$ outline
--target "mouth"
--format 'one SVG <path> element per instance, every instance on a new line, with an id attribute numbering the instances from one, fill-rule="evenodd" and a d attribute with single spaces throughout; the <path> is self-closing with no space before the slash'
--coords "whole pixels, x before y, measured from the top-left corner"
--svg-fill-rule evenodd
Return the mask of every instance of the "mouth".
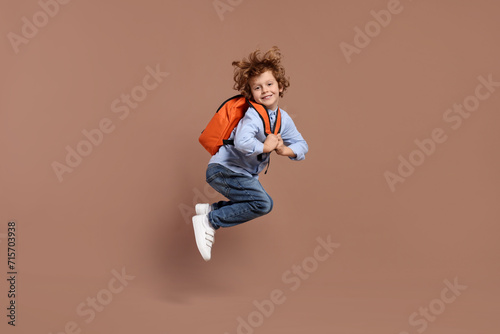
<path id="1" fill-rule="evenodd" d="M 271 95 L 268 95 L 261 98 L 263 100 L 267 100 L 272 97 L 272 93 Z"/>

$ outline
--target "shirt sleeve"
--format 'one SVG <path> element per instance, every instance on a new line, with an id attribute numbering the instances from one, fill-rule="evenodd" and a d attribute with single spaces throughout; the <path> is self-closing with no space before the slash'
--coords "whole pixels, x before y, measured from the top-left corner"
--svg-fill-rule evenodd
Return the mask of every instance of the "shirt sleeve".
<path id="1" fill-rule="evenodd" d="M 236 129 L 234 140 L 234 145 L 237 150 L 243 153 L 247 156 L 251 156 L 256 155 L 263 153 L 264 145 L 261 141 L 257 139 L 257 135 L 259 131 L 258 122 L 262 122 L 261 121 L 258 116 L 256 111 L 249 107 L 244 116 L 240 121 Z"/>
<path id="2" fill-rule="evenodd" d="M 296 158 L 290 157 L 291 161 L 292 160 L 300 161 L 305 159 L 305 156 L 308 151 L 308 145 L 300 133 L 297 129 L 291 117 L 286 112 L 282 111 L 282 129 L 281 134 L 284 144 L 290 148 L 296 155 Z"/>

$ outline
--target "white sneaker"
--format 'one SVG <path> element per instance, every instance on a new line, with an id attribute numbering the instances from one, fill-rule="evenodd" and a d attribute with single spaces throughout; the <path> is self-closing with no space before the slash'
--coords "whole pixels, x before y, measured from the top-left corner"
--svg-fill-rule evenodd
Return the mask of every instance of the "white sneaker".
<path id="1" fill-rule="evenodd" d="M 207 203 L 199 203 L 201 204 L 196 204 L 195 207 L 196 215 L 208 215 L 209 212 L 213 210 L 211 210 L 211 205 Z M 215 243 L 215 240 L 213 240 L 212 245 L 212 247 Z"/>
<path id="2" fill-rule="evenodd" d="M 208 214 L 211 210 L 211 205 L 207 203 L 202 203 L 204 204 L 196 204 L 195 207 L 196 214 L 199 215 Z"/>
<path id="3" fill-rule="evenodd" d="M 208 220 L 208 216 L 206 214 L 202 215 L 197 215 L 192 218 L 195 237 L 196 243 L 199 250 L 202 256 L 205 261 L 209 261 L 211 258 L 211 249 L 214 242 L 215 229 L 212 228 Z"/>

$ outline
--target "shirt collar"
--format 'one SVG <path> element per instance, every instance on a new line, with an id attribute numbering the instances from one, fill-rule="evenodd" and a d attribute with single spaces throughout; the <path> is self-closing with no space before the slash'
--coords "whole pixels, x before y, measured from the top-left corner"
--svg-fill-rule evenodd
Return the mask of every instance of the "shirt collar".
<path id="1" fill-rule="evenodd" d="M 279 107 L 278 107 L 274 110 L 268 109 L 269 116 L 270 115 L 275 115 L 276 114 Z"/>

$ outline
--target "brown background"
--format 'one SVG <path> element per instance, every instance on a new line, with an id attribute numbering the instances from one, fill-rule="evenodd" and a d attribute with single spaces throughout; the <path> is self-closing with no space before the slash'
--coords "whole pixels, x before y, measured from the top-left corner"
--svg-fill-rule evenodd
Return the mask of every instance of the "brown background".
<path id="1" fill-rule="evenodd" d="M 68 321 L 75 321 L 85 333 L 237 333 L 238 317 L 246 318 L 255 308 L 252 302 L 266 299 L 275 288 L 283 291 L 287 299 L 254 333 L 326 333 L 355 334 L 418 333 L 419 327 L 409 325 L 408 317 L 439 297 L 446 278 L 468 287 L 424 332 L 431 334 L 485 334 L 499 332 L 499 235 L 500 159 L 498 153 L 500 92 L 495 92 L 455 131 L 442 118 L 445 110 L 474 92 L 480 75 L 500 81 L 498 40 L 500 5 L 495 1 L 400 1 L 404 9 L 348 64 L 338 45 L 342 42 L 353 44 L 354 28 L 373 20 L 369 11 L 387 9 L 387 1 L 244 1 L 219 19 L 211 1 L 73 1 L 65 5 L 16 55 L 6 35 L 10 32 L 21 34 L 22 16 L 30 18 L 41 9 L 36 1 L 1 1 L 0 151 L 1 155 L 0 236 L 6 233 L 7 222 L 13 218 L 18 223 L 18 315 L 16 328 L 6 326 L 7 281 L 0 279 L 1 333 L 60 333 Z M 205 187 L 204 172 L 209 156 L 196 140 L 219 103 L 233 94 L 231 63 L 259 47 L 266 50 L 273 45 L 280 46 L 291 85 L 280 106 L 290 113 L 311 147 L 305 161 L 297 163 L 275 157 L 268 174 L 260 179 L 276 203 L 273 213 L 256 221 L 217 233 L 212 262 L 204 263 L 196 248 L 187 210 L 194 202 L 220 199 Z M 413 140 L 428 138 L 433 128 L 442 127 L 449 138 L 392 193 L 383 175 L 386 170 L 397 172 L 399 154 L 407 157 L 416 147 Z M 116 128 L 60 183 L 50 165 L 55 161 L 64 163 L 67 145 L 74 147 L 84 138 L 81 131 L 96 128 L 103 118 L 111 119 Z M 110 108 L 111 102 L 141 83 L 147 68 L 157 66 L 170 75 L 123 121 Z M 342 246 L 294 291 L 281 278 L 284 273 L 313 254 L 317 238 L 329 236 Z M 123 268 L 136 278 L 87 324 L 75 311 L 78 305 L 107 287 L 113 271 Z M 2 278 L 7 275 L 5 234 L 0 245 Z"/>

